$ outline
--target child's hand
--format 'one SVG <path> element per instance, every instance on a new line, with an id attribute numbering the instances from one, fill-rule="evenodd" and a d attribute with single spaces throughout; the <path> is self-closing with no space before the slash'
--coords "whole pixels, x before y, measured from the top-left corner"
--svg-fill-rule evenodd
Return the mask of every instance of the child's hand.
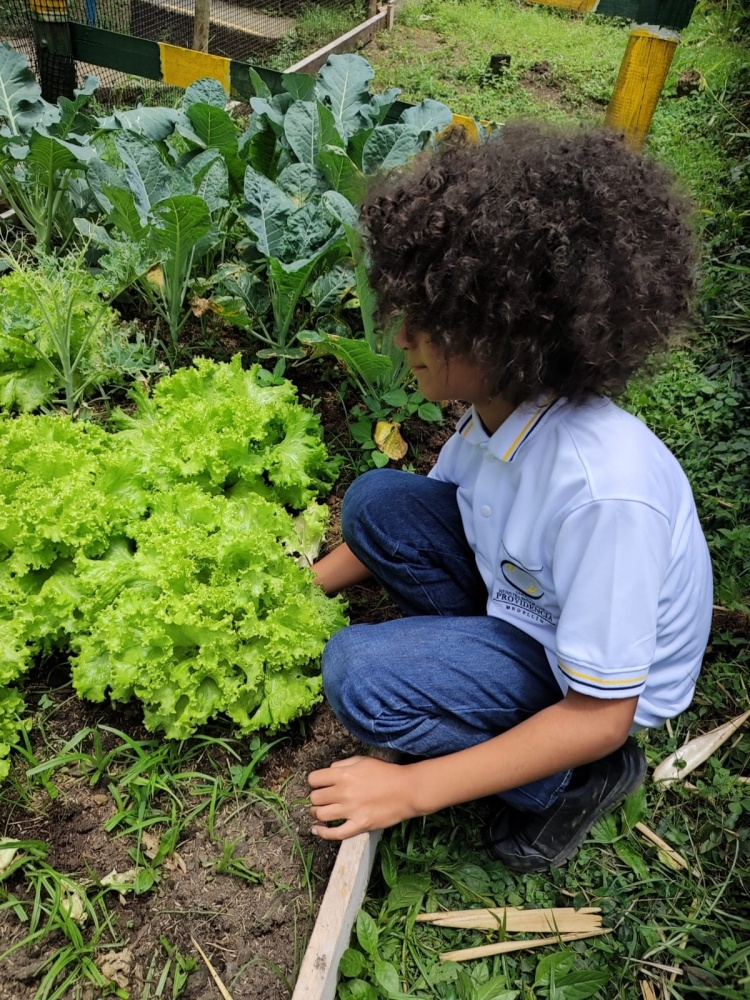
<path id="1" fill-rule="evenodd" d="M 364 832 L 384 828 L 417 815 L 411 803 L 409 765 L 391 764 L 371 757 L 356 756 L 334 762 L 329 768 L 314 771 L 309 774 L 311 812 L 317 823 L 311 831 L 323 839 L 340 841 Z M 329 827 L 324 824 L 343 819 L 341 826 Z"/>

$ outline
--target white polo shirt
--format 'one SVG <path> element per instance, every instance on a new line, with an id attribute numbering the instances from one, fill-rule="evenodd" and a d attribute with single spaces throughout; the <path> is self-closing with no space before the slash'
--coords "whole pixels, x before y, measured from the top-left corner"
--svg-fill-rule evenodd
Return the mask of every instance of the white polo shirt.
<path id="1" fill-rule="evenodd" d="M 429 476 L 458 485 L 457 496 L 465 532 L 488 590 L 487 613 L 510 622 L 542 643 L 561 689 L 609 699 L 639 695 L 635 724 L 654 728 L 685 709 L 691 701 L 708 638 L 712 607 L 712 576 L 708 552 L 688 481 L 674 456 L 642 422 L 605 399 L 596 398 L 579 405 L 551 397 L 521 406 L 489 437 L 473 407 L 461 419 L 453 436 L 444 446 Z"/>

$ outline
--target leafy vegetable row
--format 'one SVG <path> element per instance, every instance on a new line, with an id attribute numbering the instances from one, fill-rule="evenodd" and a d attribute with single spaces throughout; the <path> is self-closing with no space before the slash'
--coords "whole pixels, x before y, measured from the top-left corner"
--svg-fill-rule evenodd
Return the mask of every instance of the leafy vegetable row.
<path id="1" fill-rule="evenodd" d="M 130 286 L 138 291 L 167 330 L 165 349 L 173 365 L 178 355 L 180 333 L 191 314 L 215 314 L 224 323 L 242 327 L 255 342 L 261 358 L 278 358 L 276 374 L 283 374 L 285 363 L 312 352 L 333 354 L 348 367 L 373 420 L 411 404 L 412 412 L 425 402 L 406 394 L 408 374 L 390 343 L 390 331 L 378 329 L 374 316 L 374 298 L 366 277 L 363 246 L 354 205 L 362 198 L 369 175 L 405 164 L 453 120 L 449 108 L 431 99 L 409 108 L 396 103 L 399 91 L 371 95 L 372 68 L 358 55 L 332 56 L 315 79 L 298 73 L 283 76 L 283 91 L 273 96 L 257 73 L 249 69 L 255 91 L 247 129 L 226 111 L 227 94 L 216 80 L 204 79 L 187 88 L 179 108 L 138 108 L 97 117 L 89 108 L 95 84 L 92 77 L 73 102 L 62 98 L 57 106 L 44 101 L 22 55 L 0 45 L 0 190 L 43 252 L 62 251 L 73 241 L 98 248 L 97 266 L 103 271 L 110 297 Z M 20 392 L 11 402 L 20 410 L 29 409 L 28 399 Z M 428 405 L 421 416 L 437 420 L 440 412 Z"/>

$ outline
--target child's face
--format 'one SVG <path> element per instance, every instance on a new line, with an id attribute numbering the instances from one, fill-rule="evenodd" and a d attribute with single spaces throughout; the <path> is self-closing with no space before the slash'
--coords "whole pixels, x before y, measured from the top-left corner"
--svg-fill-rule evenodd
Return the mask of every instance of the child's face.
<path id="1" fill-rule="evenodd" d="M 432 344 L 427 333 L 403 324 L 395 338 L 396 345 L 405 352 L 407 361 L 415 376 L 420 391 L 425 398 L 432 401 L 459 400 L 472 403 L 478 406 L 488 402 L 491 397 L 482 369 L 464 357 L 446 357 L 440 349 Z"/>
<path id="2" fill-rule="evenodd" d="M 425 398 L 432 401 L 459 400 L 473 404 L 488 432 L 493 433 L 516 408 L 500 394 L 491 394 L 483 369 L 465 357 L 446 358 L 445 354 L 431 342 L 428 334 L 421 330 L 409 327 L 404 323 L 395 337 L 395 344 L 405 352 L 407 361 L 413 372 L 420 391 Z"/>

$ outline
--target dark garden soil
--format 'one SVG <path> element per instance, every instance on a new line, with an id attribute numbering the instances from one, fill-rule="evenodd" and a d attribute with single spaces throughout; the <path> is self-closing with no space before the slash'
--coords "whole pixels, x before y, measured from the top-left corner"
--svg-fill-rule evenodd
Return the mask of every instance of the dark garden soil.
<path id="1" fill-rule="evenodd" d="M 260 797 L 221 810 L 216 817 L 213 841 L 202 817 L 192 823 L 170 857 L 163 861 L 159 886 L 144 895 L 108 893 L 107 900 L 114 932 L 103 939 L 113 943 L 95 957 L 101 973 L 138 998 L 143 995 L 150 969 L 153 989 L 168 958 L 162 939 L 184 956 L 198 956 L 192 938 L 202 947 L 235 1000 L 273 1000 L 289 996 L 288 981 L 293 977 L 313 925 L 314 916 L 335 858 L 335 848 L 311 837 L 304 795 L 306 771 L 361 750 L 324 705 L 304 725 L 295 727 L 259 772 L 261 787 L 279 795 L 289 810 L 280 815 L 277 807 Z M 128 852 L 136 839 L 106 833 L 104 827 L 117 808 L 104 783 L 92 787 L 78 776 L 57 773 L 54 782 L 59 794 L 53 802 L 46 794 L 37 796 L 27 809 L 15 811 L 6 827 L 8 836 L 43 841 L 49 846 L 47 862 L 59 872 L 88 887 L 115 870 L 121 875 L 134 867 Z M 88 726 L 112 725 L 134 738 L 145 738 L 133 710 L 107 710 L 78 701 L 62 690 L 60 708 L 46 724 L 46 739 L 58 741 Z M 44 937 L 38 947 L 25 947 L 6 958 L 0 973 L 0 1000 L 33 1000 L 48 958 L 64 943 L 61 934 Z M 215 872 L 224 842 L 234 843 L 234 855 L 261 876 L 259 884 Z M 191 1000 L 218 996 L 206 968 L 200 960 L 181 995 Z M 0 940 L 4 951 L 28 933 L 10 910 L 0 914 Z M 6 888 L 22 897 L 28 892 L 20 876 Z M 81 993 L 86 1000 L 106 994 L 93 987 Z M 312 864 L 308 880 L 301 860 L 311 852 Z M 151 827 L 154 847 L 158 846 L 160 826 Z M 40 743 L 43 735 L 36 732 L 31 741 Z"/>

